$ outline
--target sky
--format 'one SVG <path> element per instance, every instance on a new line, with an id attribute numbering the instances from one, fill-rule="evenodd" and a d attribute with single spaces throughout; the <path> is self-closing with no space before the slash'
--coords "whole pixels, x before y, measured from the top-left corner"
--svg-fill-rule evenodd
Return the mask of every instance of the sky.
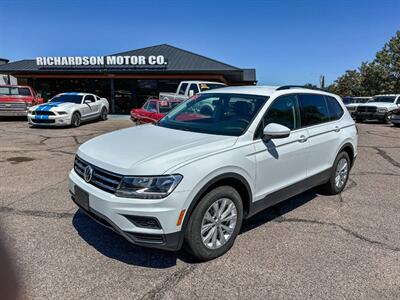
<path id="1" fill-rule="evenodd" d="M 312 83 L 318 84 L 320 75 L 325 75 L 326 82 L 330 83 L 349 69 L 355 69 L 364 61 L 370 61 L 396 31 L 400 29 L 400 0 L 239 0 L 221 1 L 140 0 L 86 1 L 70 0 L 0 0 L 0 57 L 13 61 L 41 56 L 76 56 L 107 55 L 129 50 L 165 43 L 197 53 L 242 68 L 256 68 L 258 83 L 275 85 Z"/>

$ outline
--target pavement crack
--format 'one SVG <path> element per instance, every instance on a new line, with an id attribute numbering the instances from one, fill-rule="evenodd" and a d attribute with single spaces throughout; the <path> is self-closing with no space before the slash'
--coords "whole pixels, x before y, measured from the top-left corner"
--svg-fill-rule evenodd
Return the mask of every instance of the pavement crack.
<path id="1" fill-rule="evenodd" d="M 64 212 L 55 212 L 39 210 L 29 210 L 15 209 L 10 207 L 2 206 L 4 207 L 0 207 L 0 213 L 24 216 L 30 216 L 48 218 L 54 218 L 58 219 L 65 218 L 72 218 L 75 214 L 76 213 Z"/>
<path id="2" fill-rule="evenodd" d="M 374 147 L 374 148 L 377 152 L 378 156 L 379 155 L 388 162 L 394 166 L 398 168 L 400 168 L 400 163 L 398 162 L 390 156 L 383 150 L 378 147 Z"/>
<path id="3" fill-rule="evenodd" d="M 163 297 L 163 295 L 173 288 L 177 286 L 177 284 L 196 269 L 197 265 L 187 265 L 179 269 L 166 278 L 161 284 L 157 285 L 152 289 L 141 297 L 141 299 L 158 299 Z"/>
<path id="4" fill-rule="evenodd" d="M 357 232 L 347 228 L 342 225 L 336 223 L 330 222 L 326 222 L 315 220 L 306 219 L 298 218 L 290 218 L 280 217 L 276 219 L 275 218 L 274 222 L 279 223 L 304 223 L 313 224 L 338 228 L 355 238 L 372 245 L 379 246 L 379 248 L 396 252 L 400 252 L 400 247 L 398 247 L 386 244 L 382 242 L 368 238 Z"/>

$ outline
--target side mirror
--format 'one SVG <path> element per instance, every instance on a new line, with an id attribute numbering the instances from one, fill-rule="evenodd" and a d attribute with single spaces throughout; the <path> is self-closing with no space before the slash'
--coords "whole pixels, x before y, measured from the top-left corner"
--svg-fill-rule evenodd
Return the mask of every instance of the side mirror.
<path id="1" fill-rule="evenodd" d="M 85 104 L 89 104 L 93 102 L 90 100 L 84 100 L 84 101 Z"/>
<path id="2" fill-rule="evenodd" d="M 45 100 L 41 97 L 38 97 L 37 99 L 37 103 L 42 104 L 44 101 Z"/>
<path id="3" fill-rule="evenodd" d="M 194 90 L 189 90 L 189 94 L 188 95 L 189 97 L 193 97 L 194 95 Z"/>
<path id="4" fill-rule="evenodd" d="M 287 127 L 276 123 L 270 123 L 264 128 L 263 133 L 263 140 L 266 141 L 270 140 L 271 139 L 277 139 L 289 137 L 290 133 L 291 130 Z"/>

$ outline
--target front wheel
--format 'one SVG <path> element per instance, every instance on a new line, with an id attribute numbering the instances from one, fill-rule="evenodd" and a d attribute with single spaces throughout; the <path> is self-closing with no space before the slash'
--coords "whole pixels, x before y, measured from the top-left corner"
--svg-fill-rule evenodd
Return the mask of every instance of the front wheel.
<path id="1" fill-rule="evenodd" d="M 103 107 L 101 110 L 100 117 L 101 120 L 103 121 L 107 120 L 108 114 L 107 108 Z"/>
<path id="2" fill-rule="evenodd" d="M 227 252 L 232 246 L 238 234 L 241 227 L 243 216 L 243 206 L 241 198 L 238 192 L 233 188 L 229 186 L 222 186 L 216 188 L 208 193 L 202 198 L 190 217 L 187 229 L 185 233 L 185 247 L 192 256 L 202 261 L 210 260 L 220 256 Z"/>
<path id="3" fill-rule="evenodd" d="M 348 153 L 344 151 L 339 153 L 335 160 L 331 176 L 329 180 L 326 184 L 322 186 L 324 191 L 328 194 L 335 195 L 341 193 L 344 189 L 346 185 L 349 176 L 350 168 L 350 159 Z"/>
<path id="4" fill-rule="evenodd" d="M 383 120 L 384 123 L 387 124 L 391 122 L 392 115 L 390 112 L 386 114 Z"/>
<path id="5" fill-rule="evenodd" d="M 81 115 L 77 112 L 76 112 L 72 115 L 71 122 L 71 126 L 75 127 L 79 127 L 81 123 Z"/>

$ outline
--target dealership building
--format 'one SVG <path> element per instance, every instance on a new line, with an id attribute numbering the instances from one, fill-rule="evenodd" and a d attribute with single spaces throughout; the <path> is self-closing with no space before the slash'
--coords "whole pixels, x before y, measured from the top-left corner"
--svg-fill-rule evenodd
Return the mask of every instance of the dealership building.
<path id="1" fill-rule="evenodd" d="M 112 113 L 128 113 L 131 108 L 140 107 L 149 96 L 157 97 L 160 92 L 175 92 L 180 81 L 187 80 L 198 80 L 222 82 L 228 85 L 253 85 L 257 83 L 255 69 L 243 69 L 185 50 L 166 44 L 154 46 L 105 56 L 41 57 L 13 62 L 0 65 L 0 73 L 16 77 L 20 85 L 30 85 L 46 100 L 60 92 L 88 92 L 96 94 L 109 100 Z"/>

